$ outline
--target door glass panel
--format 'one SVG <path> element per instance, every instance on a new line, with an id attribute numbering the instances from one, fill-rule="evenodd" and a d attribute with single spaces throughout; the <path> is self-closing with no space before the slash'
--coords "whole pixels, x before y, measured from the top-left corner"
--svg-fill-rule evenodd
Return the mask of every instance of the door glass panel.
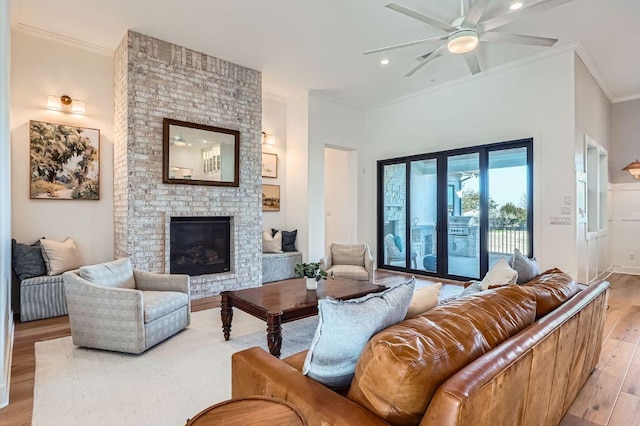
<path id="1" fill-rule="evenodd" d="M 479 222 L 480 214 L 479 171 L 479 153 L 473 153 L 448 157 L 447 172 L 447 186 L 453 190 L 453 199 L 447 223 L 448 274 L 472 278 L 479 278 L 480 272 Z"/>
<path id="2" fill-rule="evenodd" d="M 437 159 L 429 159 L 428 160 L 412 161 L 411 166 L 410 206 L 411 210 L 410 245 L 411 252 L 410 257 L 410 268 L 432 272 L 437 272 L 437 236 L 436 231 L 437 213 Z"/>
<path id="3" fill-rule="evenodd" d="M 529 248 L 527 224 L 527 215 L 529 202 L 527 193 L 528 183 L 527 149 L 523 147 L 489 152 L 488 162 L 489 214 L 489 225 L 487 240 L 490 269 L 502 256 L 508 260 L 516 248 L 524 255 L 529 256 Z"/>
<path id="4" fill-rule="evenodd" d="M 385 165 L 383 169 L 383 251 L 384 249 L 383 261 L 385 265 L 403 267 L 407 267 L 406 260 L 405 239 L 407 227 L 406 226 L 406 163 L 401 164 Z"/>

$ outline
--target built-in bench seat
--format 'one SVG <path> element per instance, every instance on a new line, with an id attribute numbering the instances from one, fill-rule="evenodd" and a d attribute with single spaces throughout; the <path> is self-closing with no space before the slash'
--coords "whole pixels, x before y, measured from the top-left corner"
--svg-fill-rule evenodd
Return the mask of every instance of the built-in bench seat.
<path id="1" fill-rule="evenodd" d="M 20 321 L 24 322 L 53 317 L 60 316 L 68 314 L 62 275 L 45 276 L 47 275 L 25 279 L 20 281 Z"/>
<path id="2" fill-rule="evenodd" d="M 263 253 L 262 262 L 262 284 L 266 283 L 294 278 L 295 274 L 294 269 L 296 264 L 302 263 L 302 256 L 300 252 L 296 251 L 294 252 L 270 253 Z"/>

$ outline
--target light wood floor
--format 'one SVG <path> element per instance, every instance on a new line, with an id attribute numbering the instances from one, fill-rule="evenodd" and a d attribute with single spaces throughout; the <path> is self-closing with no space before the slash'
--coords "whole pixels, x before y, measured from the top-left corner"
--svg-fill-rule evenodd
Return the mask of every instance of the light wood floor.
<path id="1" fill-rule="evenodd" d="M 640 338 L 640 276 L 614 274 L 609 279 L 612 289 L 609 301 L 609 310 L 604 331 L 605 339 L 600 361 L 595 371 L 589 379 L 562 422 L 563 426 L 585 425 L 589 426 L 602 425 L 620 426 L 640 424 L 640 353 L 638 349 Z M 53 339 L 70 335 L 68 316 L 24 323 L 16 323 L 11 374 L 10 404 L 0 411 L 0 425 L 30 425 L 32 412 L 35 365 L 34 344 L 39 341 Z M 376 283 L 389 285 L 405 279 L 404 275 L 385 271 L 376 271 Z M 192 302 L 192 312 L 219 306 L 219 297 Z M 432 282 L 432 280 L 417 278 L 420 283 Z M 456 288 L 445 286 L 449 291 Z"/>

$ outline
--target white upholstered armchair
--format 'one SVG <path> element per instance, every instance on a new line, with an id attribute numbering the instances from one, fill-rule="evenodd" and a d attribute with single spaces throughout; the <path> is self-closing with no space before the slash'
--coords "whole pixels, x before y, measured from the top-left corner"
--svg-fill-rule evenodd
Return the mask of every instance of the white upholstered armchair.
<path id="1" fill-rule="evenodd" d="M 70 271 L 63 274 L 64 283 L 72 335 L 74 345 L 107 350 L 138 354 L 182 330 L 190 324 L 190 277 L 186 275 L 168 275 L 156 274 L 133 269 L 128 258 L 102 264 L 82 267 L 76 271 Z"/>
<path id="2" fill-rule="evenodd" d="M 330 247 L 327 255 L 320 260 L 320 268 L 337 276 L 356 280 L 372 282 L 374 277 L 373 260 L 369 247 L 365 244 L 344 244 L 332 243 Z"/>

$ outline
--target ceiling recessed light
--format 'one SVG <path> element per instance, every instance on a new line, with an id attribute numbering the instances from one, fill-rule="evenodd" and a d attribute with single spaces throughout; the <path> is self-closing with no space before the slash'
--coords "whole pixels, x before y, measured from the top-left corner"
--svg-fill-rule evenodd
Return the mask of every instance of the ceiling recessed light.
<path id="1" fill-rule="evenodd" d="M 387 58 L 380 60 L 380 64 L 383 65 L 388 65 L 390 63 L 389 59 L 385 59 Z"/>
<path id="2" fill-rule="evenodd" d="M 523 5 L 523 3 L 522 2 L 516 1 L 511 4 L 509 8 L 511 9 L 509 10 L 515 10 L 520 9 Z"/>

